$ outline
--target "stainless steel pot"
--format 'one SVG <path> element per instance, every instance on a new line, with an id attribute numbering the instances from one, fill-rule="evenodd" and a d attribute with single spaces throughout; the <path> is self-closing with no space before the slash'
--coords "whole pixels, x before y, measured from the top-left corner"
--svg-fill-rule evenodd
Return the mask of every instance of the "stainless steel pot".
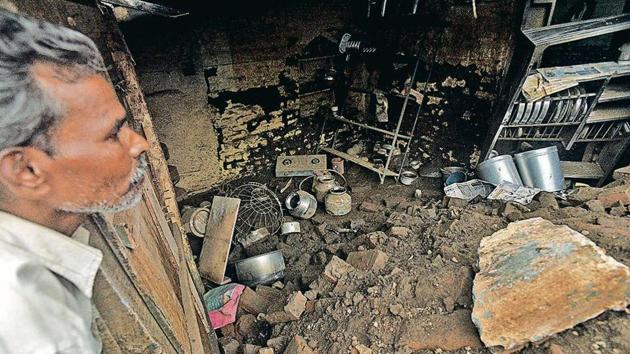
<path id="1" fill-rule="evenodd" d="M 502 155 L 491 158 L 480 163 L 477 167 L 477 173 L 481 179 L 494 185 L 498 185 L 505 181 L 519 185 L 523 185 L 522 181 L 516 166 L 511 156 L 509 155 Z"/>
<path id="2" fill-rule="evenodd" d="M 414 171 L 403 171 L 400 176 L 399 180 L 401 184 L 406 185 L 410 185 L 418 178 L 418 174 Z"/>
<path id="3" fill-rule="evenodd" d="M 285 264 L 283 255 L 281 251 L 273 251 L 271 252 L 240 260 L 235 262 L 234 265 L 238 281 L 250 287 L 262 284 L 269 284 L 284 277 Z"/>
<path id="4" fill-rule="evenodd" d="M 308 219 L 312 217 L 315 213 L 317 209 L 317 201 L 314 196 L 307 192 L 306 191 L 298 190 L 287 197 L 285 201 L 285 205 L 291 215 L 298 218 L 304 219 Z"/>
<path id="5" fill-rule="evenodd" d="M 530 187 L 538 188 L 545 191 L 552 192 L 559 191 L 564 188 L 564 177 L 561 168 L 557 147 L 552 146 L 550 147 L 515 154 L 514 158 L 524 185 Z"/>

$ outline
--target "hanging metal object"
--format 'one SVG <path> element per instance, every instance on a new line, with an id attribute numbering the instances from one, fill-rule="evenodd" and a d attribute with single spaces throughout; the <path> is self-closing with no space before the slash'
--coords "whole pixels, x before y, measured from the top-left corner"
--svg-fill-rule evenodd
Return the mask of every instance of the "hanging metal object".
<path id="1" fill-rule="evenodd" d="M 118 6 L 132 9 L 156 15 L 167 17 L 175 18 L 183 16 L 190 14 L 185 11 L 177 9 L 146 1 L 138 0 L 99 0 L 99 3 L 110 6 Z"/>

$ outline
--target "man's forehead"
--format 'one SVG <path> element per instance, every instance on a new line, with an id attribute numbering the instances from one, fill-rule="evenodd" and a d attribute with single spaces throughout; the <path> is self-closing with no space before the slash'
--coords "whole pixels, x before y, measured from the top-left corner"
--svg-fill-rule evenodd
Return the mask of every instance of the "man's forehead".
<path id="1" fill-rule="evenodd" d="M 35 63 L 32 67 L 32 74 L 40 87 L 63 107 L 65 113 L 71 115 L 77 115 L 91 125 L 109 124 L 125 115 L 125 110 L 121 105 L 111 84 L 108 80 L 98 73 L 93 73 L 77 78 L 77 73 L 73 68 L 47 63 Z M 99 117 L 99 122 L 89 120 L 93 117 Z"/>

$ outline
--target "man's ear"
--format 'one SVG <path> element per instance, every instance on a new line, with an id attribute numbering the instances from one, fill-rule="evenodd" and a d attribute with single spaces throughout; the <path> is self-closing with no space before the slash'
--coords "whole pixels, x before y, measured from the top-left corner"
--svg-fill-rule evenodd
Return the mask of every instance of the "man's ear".
<path id="1" fill-rule="evenodd" d="M 44 169 L 50 157 L 40 150 L 32 147 L 13 147 L 0 151 L 0 182 L 12 193 L 23 198 L 31 199 L 40 197 L 49 192 L 50 187 L 47 183 L 47 175 Z"/>

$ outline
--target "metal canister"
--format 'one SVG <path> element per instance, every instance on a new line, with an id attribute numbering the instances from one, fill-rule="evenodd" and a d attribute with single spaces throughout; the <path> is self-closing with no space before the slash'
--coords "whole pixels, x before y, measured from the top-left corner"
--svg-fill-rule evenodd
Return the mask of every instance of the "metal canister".
<path id="1" fill-rule="evenodd" d="M 517 154 L 515 154 L 514 158 L 524 185 L 530 187 L 538 188 L 545 191 L 552 192 L 559 191 L 564 188 L 564 177 L 561 169 L 560 160 L 556 145 L 550 147 L 528 151 Z"/>
<path id="2" fill-rule="evenodd" d="M 339 216 L 347 215 L 351 210 L 351 196 L 347 192 L 346 188 L 341 186 L 334 186 L 325 197 L 325 208 L 328 214 Z"/>
<path id="3" fill-rule="evenodd" d="M 184 228 L 186 232 L 198 237 L 204 237 L 209 215 L 209 207 L 201 207 L 197 208 L 191 207 L 184 207 L 182 210 L 182 221 Z"/>
<path id="4" fill-rule="evenodd" d="M 508 182 L 519 185 L 523 185 L 522 181 L 516 166 L 511 156 L 509 155 L 502 155 L 491 158 L 480 163 L 479 164 L 476 169 L 478 174 L 481 179 L 494 185 L 498 185 L 505 181 Z"/>

